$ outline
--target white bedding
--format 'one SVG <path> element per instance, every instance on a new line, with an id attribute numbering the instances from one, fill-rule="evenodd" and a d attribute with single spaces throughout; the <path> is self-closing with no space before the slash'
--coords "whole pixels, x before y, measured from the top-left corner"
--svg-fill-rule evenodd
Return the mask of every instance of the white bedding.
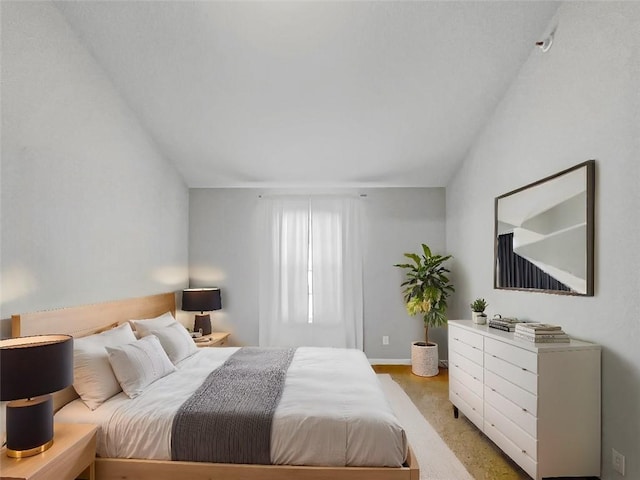
<path id="1" fill-rule="evenodd" d="M 344 466 L 401 466 L 406 459 L 407 443 L 404 431 L 393 413 L 365 356 L 361 351 L 343 349 L 302 347 L 297 350 L 287 374 L 284 391 L 274 416 L 271 440 L 271 463 L 276 464 Z M 197 353 L 178 364 L 178 370 L 153 383 L 137 398 L 129 399 L 122 391 L 91 412 L 80 399 L 68 404 L 54 416 L 57 422 L 99 424 L 97 452 L 99 456 L 111 458 L 141 458 L 167 460 L 171 458 L 170 437 L 173 416 L 183 402 L 196 390 L 211 371 L 222 364 L 238 348 L 201 348 Z"/>

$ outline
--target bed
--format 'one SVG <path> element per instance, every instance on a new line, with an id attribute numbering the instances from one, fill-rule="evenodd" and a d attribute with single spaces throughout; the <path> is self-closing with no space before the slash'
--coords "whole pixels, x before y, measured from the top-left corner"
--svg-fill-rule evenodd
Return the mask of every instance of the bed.
<path id="1" fill-rule="evenodd" d="M 386 480 L 419 480 L 419 469 L 410 447 L 405 447 L 406 458 L 402 466 L 392 467 L 364 466 L 341 466 L 330 460 L 320 465 L 317 460 L 311 459 L 303 465 L 260 465 L 196 462 L 168 460 L 166 441 L 153 442 L 155 451 L 132 451 L 130 443 L 116 447 L 107 444 L 107 431 L 99 433 L 100 456 L 96 460 L 96 476 L 100 480 L 131 479 L 192 479 L 196 480 L 216 478 L 233 479 L 253 478 L 260 479 L 291 479 L 312 480 L 320 478 Z M 106 303 L 12 316 L 12 336 L 22 336 L 49 333 L 65 333 L 79 338 L 112 328 L 133 318 L 152 318 L 168 311 L 175 315 L 175 294 L 170 293 Z M 92 412 L 84 407 L 72 388 L 55 394 L 56 414 L 57 421 L 85 423 L 99 423 L 101 412 L 116 411 L 117 403 L 131 405 L 137 403 L 127 399 L 120 393 L 108 401 L 114 404 L 104 403 L 108 408 L 98 408 Z M 198 371 L 197 363 L 221 364 L 238 349 L 232 348 L 202 349 L 181 367 Z M 287 435 L 282 435 L 283 440 L 279 453 L 272 454 L 277 463 L 289 463 L 292 445 L 301 445 L 301 437 L 296 439 L 294 424 L 281 423 L 278 428 L 274 417 L 274 431 L 280 428 L 284 432 L 293 432 L 287 445 Z M 302 348 L 297 350 L 291 364 L 291 375 L 300 377 L 304 370 L 300 370 L 301 364 L 321 364 L 316 351 Z M 298 404 L 304 405 L 304 389 L 284 389 L 278 410 L 286 410 Z M 362 361 L 352 352 L 339 353 L 336 349 L 328 360 L 345 364 L 335 370 L 342 372 L 348 363 Z M 359 448 L 361 452 L 366 452 L 369 447 L 364 437 Z M 130 458 L 117 458 L 121 456 L 145 456 L 146 459 Z M 133 419 L 138 415 L 132 409 L 128 419 Z M 164 387 L 159 380 L 156 386 L 160 392 Z M 304 454 L 291 462 L 299 463 Z M 388 448 L 398 450 L 391 441 Z M 166 439 L 168 435 L 165 430 L 160 436 Z M 347 464 L 359 464 L 357 458 Z M 114 429 L 107 423 L 104 430 Z M 142 439 L 138 444 L 150 444 Z M 350 381 L 348 374 L 342 381 Z M 141 430 L 141 436 L 150 435 Z M 336 383 L 341 375 L 335 374 Z"/>

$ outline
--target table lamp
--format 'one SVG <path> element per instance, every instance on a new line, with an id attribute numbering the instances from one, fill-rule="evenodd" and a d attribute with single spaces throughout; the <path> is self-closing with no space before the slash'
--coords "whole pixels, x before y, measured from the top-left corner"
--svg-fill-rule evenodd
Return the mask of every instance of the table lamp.
<path id="1" fill-rule="evenodd" d="M 20 458 L 35 455 L 46 451 L 53 443 L 53 398 L 50 394 L 73 384 L 73 337 L 66 335 L 57 335 L 53 334 L 13 338 L 0 341 L 0 401 L 9 401 L 6 407 L 6 452 L 9 457 Z"/>
<path id="2" fill-rule="evenodd" d="M 212 329 L 210 316 L 208 312 L 221 309 L 221 296 L 219 288 L 211 287 L 213 288 L 189 288 L 183 290 L 182 299 L 182 310 L 187 311 L 197 311 L 201 312 L 195 316 L 194 333 L 202 329 L 202 335 L 208 335 L 212 333 Z"/>

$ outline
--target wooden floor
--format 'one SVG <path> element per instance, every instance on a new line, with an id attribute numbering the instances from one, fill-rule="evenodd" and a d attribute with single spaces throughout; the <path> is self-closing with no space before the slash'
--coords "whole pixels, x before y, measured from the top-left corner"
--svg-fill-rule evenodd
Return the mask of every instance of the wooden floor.
<path id="1" fill-rule="evenodd" d="M 439 375 L 432 377 L 421 377 L 411 374 L 410 366 L 402 365 L 391 366 L 374 366 L 374 370 L 378 373 L 388 373 L 404 390 L 429 422 L 470 473 L 477 480 L 530 480 L 529 476 L 517 465 L 512 461 L 468 420 L 461 413 L 458 419 L 453 418 L 452 406 L 448 399 L 448 370 L 440 369 Z"/>

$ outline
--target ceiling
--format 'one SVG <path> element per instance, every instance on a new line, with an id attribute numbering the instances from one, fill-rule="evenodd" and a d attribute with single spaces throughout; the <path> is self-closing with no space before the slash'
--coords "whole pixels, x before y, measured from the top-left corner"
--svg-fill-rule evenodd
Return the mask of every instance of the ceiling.
<path id="1" fill-rule="evenodd" d="M 165 156 L 173 162 L 190 187 L 345 186 L 445 186 L 538 41 L 544 35 L 558 3 L 529 1 L 423 2 L 247 2 L 137 1 L 115 2 L 55 2 Z"/>

